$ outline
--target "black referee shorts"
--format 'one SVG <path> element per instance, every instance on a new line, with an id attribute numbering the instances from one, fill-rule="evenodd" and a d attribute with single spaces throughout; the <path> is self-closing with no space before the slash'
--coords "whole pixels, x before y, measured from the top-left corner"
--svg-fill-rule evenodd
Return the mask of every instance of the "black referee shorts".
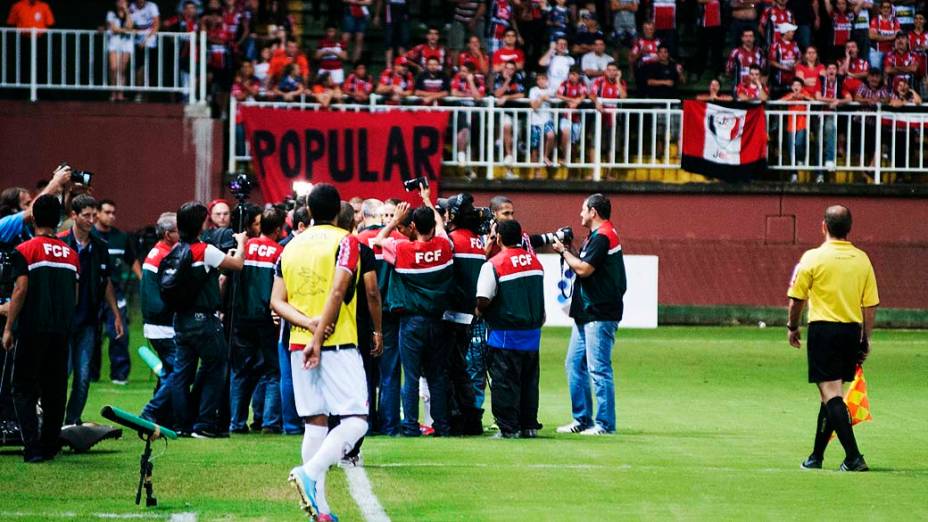
<path id="1" fill-rule="evenodd" d="M 856 323 L 844 323 L 815 321 L 808 324 L 807 354 L 808 358 L 808 378 L 810 383 L 816 383 L 839 380 L 847 382 L 852 381 L 855 374 L 859 351 L 861 347 L 861 325 Z"/>

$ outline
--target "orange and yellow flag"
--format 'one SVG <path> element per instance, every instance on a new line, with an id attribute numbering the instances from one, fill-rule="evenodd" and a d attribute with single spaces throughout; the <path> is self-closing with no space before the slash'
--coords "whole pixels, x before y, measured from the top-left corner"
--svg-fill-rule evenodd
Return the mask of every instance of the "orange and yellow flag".
<path id="1" fill-rule="evenodd" d="M 861 366 L 857 366 L 855 377 L 850 386 L 844 399 L 849 411 L 852 425 L 855 425 L 861 422 L 872 420 L 869 401 L 867 394 L 867 387 L 862 368 Z"/>

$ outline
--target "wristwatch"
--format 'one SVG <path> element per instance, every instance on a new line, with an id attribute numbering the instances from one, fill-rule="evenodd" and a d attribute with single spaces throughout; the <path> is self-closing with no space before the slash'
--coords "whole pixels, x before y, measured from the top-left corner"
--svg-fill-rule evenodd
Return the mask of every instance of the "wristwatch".
<path id="1" fill-rule="evenodd" d="M 799 327 L 797 326 L 793 326 L 788 323 L 787 324 L 786 326 L 788 331 L 795 331 L 799 329 Z"/>

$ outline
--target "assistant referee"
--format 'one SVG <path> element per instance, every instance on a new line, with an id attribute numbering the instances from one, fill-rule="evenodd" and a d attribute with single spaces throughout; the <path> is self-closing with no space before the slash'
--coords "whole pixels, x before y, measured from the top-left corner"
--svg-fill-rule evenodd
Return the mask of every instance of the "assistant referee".
<path id="1" fill-rule="evenodd" d="M 847 407 L 842 398 L 842 383 L 853 379 L 858 364 L 862 364 L 869 352 L 869 342 L 879 301 L 874 271 L 867 254 L 846 240 L 852 225 L 851 211 L 837 204 L 826 209 L 822 226 L 825 242 L 817 248 L 805 252 L 794 271 L 788 292 L 789 300 L 788 336 L 789 344 L 797 349 L 801 347 L 799 326 L 803 307 L 809 300 L 808 353 L 809 382 L 817 384 L 821 400 L 817 423 L 813 453 L 800 465 L 805 469 L 821 469 L 825 450 L 832 434 L 836 433 L 847 455 L 840 467 L 840 471 L 867 471 L 868 467 L 857 446 Z"/>

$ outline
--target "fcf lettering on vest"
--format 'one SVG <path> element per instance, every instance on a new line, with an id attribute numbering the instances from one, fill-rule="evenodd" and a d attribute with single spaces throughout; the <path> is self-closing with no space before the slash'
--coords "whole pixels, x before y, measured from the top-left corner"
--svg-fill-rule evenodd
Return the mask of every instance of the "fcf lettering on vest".
<path id="1" fill-rule="evenodd" d="M 261 244 L 250 244 L 248 250 L 248 255 L 254 255 L 256 252 L 258 256 L 263 257 L 268 257 L 272 256 L 277 252 L 278 248 L 274 246 Z"/>
<path id="2" fill-rule="evenodd" d="M 436 250 L 423 252 L 415 252 L 415 263 L 432 263 L 436 262 L 440 260 L 442 251 L 440 249 Z"/>
<path id="3" fill-rule="evenodd" d="M 47 255 L 51 254 L 53 257 L 60 258 L 67 258 L 70 254 L 70 248 L 62 245 L 46 243 L 43 246 L 45 254 Z"/>
<path id="4" fill-rule="evenodd" d="M 513 267 L 521 267 L 530 266 L 532 259 L 530 255 L 526 254 L 514 256 L 509 257 Z"/>
<path id="5" fill-rule="evenodd" d="M 473 237 L 471 238 L 470 239 L 470 244 L 472 248 L 479 249 L 483 249 L 484 247 L 482 240 L 478 237 Z"/>

